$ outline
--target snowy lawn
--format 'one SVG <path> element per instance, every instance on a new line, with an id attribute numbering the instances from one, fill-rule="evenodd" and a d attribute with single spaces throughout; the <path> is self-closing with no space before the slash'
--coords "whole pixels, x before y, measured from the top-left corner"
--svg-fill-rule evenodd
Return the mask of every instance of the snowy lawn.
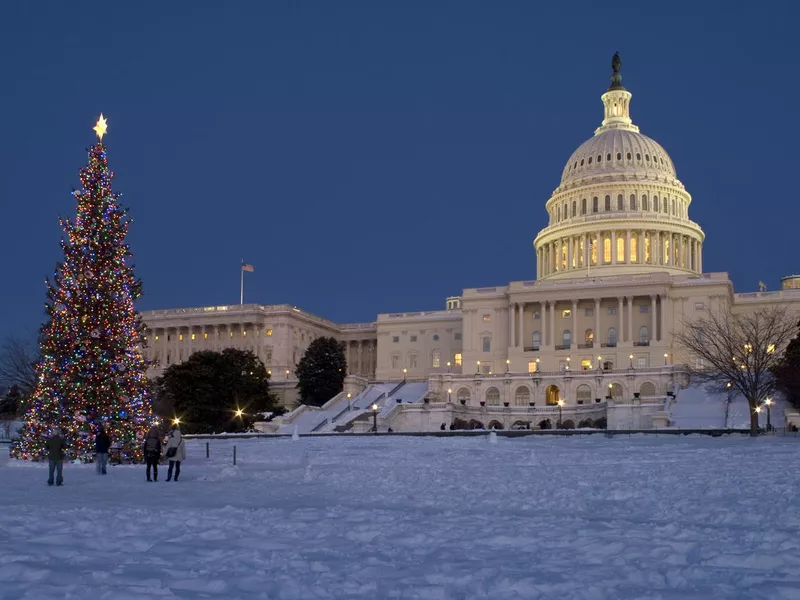
<path id="1" fill-rule="evenodd" d="M 607 438 L 599 435 L 578 438 L 534 437 L 512 439 L 462 438 L 337 438 L 213 441 L 211 461 L 205 459 L 204 442 L 190 442 L 180 482 L 174 483 L 144 481 L 144 467 L 112 467 L 104 478 L 88 466 L 65 466 L 65 487 L 47 487 L 45 466 L 0 460 L 0 599 L 84 599 L 227 598 L 314 599 L 318 598 L 525 599 L 549 598 L 616 599 L 800 598 L 800 500 L 798 496 L 800 438 L 638 436 Z M 233 443 L 238 447 L 238 467 L 230 465 Z"/>

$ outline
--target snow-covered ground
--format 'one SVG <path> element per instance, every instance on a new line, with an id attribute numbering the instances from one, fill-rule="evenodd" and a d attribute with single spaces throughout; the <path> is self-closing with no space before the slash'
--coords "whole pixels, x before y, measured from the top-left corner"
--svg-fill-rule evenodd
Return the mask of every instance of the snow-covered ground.
<path id="1" fill-rule="evenodd" d="M 111 467 L 106 477 L 97 476 L 91 466 L 65 466 L 65 487 L 47 488 L 45 465 L 0 461 L 0 598 L 6 599 L 87 599 L 224 598 L 315 599 L 319 598 L 522 599 L 706 599 L 710 598 L 785 599 L 800 597 L 799 438 L 667 436 L 592 437 L 467 438 L 420 438 L 384 437 L 212 440 L 210 461 L 205 459 L 204 442 L 191 442 L 179 483 L 145 483 L 143 467 Z M 233 443 L 238 447 L 238 466 L 231 465 Z"/>

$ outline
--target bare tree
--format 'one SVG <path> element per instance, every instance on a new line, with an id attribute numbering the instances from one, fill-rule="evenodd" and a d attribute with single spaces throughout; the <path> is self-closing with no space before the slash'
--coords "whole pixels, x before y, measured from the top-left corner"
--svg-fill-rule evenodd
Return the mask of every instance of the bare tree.
<path id="1" fill-rule="evenodd" d="M 716 392 L 730 391 L 739 393 L 747 399 L 750 410 L 750 425 L 751 435 L 758 435 L 758 415 L 755 409 L 776 390 L 776 381 L 771 371 L 780 361 L 784 348 L 797 333 L 796 317 L 783 307 L 773 307 L 739 315 L 726 310 L 712 312 L 706 317 L 696 320 L 684 322 L 683 331 L 675 335 L 675 341 L 700 361 L 688 365 L 693 379 L 707 384 Z"/>
<path id="2" fill-rule="evenodd" d="M 34 388 L 36 381 L 36 368 L 37 354 L 31 345 L 16 337 L 8 336 L 0 346 L 0 383 L 10 387 L 17 386 L 23 396 L 27 396 Z"/>

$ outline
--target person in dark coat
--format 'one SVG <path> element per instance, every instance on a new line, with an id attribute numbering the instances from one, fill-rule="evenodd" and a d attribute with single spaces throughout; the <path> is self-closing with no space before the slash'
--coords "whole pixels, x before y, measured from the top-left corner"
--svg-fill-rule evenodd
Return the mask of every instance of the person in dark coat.
<path id="1" fill-rule="evenodd" d="M 98 474 L 105 475 L 108 459 L 108 454 L 111 443 L 112 442 L 102 426 L 100 426 L 95 438 L 95 447 L 97 471 Z"/>
<path id="2" fill-rule="evenodd" d="M 144 454 L 146 462 L 146 471 L 147 481 L 157 481 L 158 471 L 158 464 L 161 458 L 162 444 L 161 435 L 156 427 L 152 427 L 150 430 L 144 443 Z M 153 479 L 151 479 L 151 466 L 153 473 Z"/>
<path id="3" fill-rule="evenodd" d="M 48 439 L 46 444 L 49 463 L 49 472 L 48 485 L 52 486 L 54 483 L 54 472 L 56 475 L 55 485 L 59 486 L 63 485 L 63 464 L 65 445 L 65 441 L 61 434 L 61 430 L 56 428 L 53 432 L 52 436 Z"/>

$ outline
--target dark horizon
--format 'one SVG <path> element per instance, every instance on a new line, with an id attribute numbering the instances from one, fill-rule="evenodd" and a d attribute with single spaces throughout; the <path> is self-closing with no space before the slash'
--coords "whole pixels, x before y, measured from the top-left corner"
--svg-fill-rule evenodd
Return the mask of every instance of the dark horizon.
<path id="1" fill-rule="evenodd" d="M 791 200 L 794 141 L 800 132 L 793 102 L 800 86 L 795 73 L 800 45 L 791 27 L 800 10 L 789 2 L 731 8 L 730 4 L 675 2 L 667 9 L 654 5 L 615 11 L 583 1 L 564 7 L 515 2 L 493 5 L 465 2 L 383 4 L 355 1 L 342 5 L 292 2 L 219 4 L 204 1 L 158 5 L 158 10 L 90 2 L 32 2 L 3 6 L 0 42 L 8 61 L 3 153 L 6 230 L 0 238 L 6 286 L 0 305 L 5 316 L 0 333 L 33 338 L 44 317 L 45 279 L 60 258 L 58 217 L 75 215 L 71 193 L 95 136 L 92 129 L 101 111 L 108 120 L 107 145 L 116 188 L 134 219 L 128 239 L 144 289 L 139 310 L 238 304 L 240 261 L 254 265 L 255 273 L 245 273 L 245 303 L 288 304 L 338 323 L 373 321 L 378 313 L 436 310 L 463 289 L 535 279 L 534 237 L 546 223 L 545 205 L 570 155 L 602 121 L 601 95 L 609 86 L 611 56 L 619 49 L 634 123 L 666 149 L 693 200 L 688 213 L 705 230 L 704 271 L 728 271 L 738 293 L 757 290 L 759 280 L 778 290 L 781 277 L 800 271 L 792 252 L 779 252 L 774 237 L 792 239 L 799 211 Z"/>

